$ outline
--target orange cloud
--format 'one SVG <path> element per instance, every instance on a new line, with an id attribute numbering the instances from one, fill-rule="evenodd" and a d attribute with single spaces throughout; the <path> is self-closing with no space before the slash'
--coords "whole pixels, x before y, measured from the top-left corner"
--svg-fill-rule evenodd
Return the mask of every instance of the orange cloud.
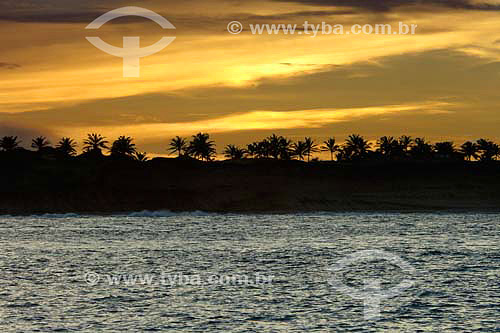
<path id="1" fill-rule="evenodd" d="M 186 136 L 199 132 L 219 133 L 255 130 L 277 130 L 297 128 L 318 128 L 329 124 L 374 116 L 394 115 L 411 112 L 438 113 L 451 112 L 447 110 L 454 104 L 439 102 L 422 103 L 401 105 L 391 105 L 361 108 L 339 109 L 335 110 L 326 109 L 303 110 L 286 112 L 270 111 L 255 111 L 206 120 L 183 123 L 155 123 L 120 126 L 99 126 L 92 129 L 109 137 L 116 137 L 124 134 L 133 136 L 140 140 L 145 134 L 149 140 L 167 138 L 174 135 Z M 88 131 L 88 127 L 82 128 L 69 128 L 65 127 L 54 130 L 61 135 L 84 137 Z"/>

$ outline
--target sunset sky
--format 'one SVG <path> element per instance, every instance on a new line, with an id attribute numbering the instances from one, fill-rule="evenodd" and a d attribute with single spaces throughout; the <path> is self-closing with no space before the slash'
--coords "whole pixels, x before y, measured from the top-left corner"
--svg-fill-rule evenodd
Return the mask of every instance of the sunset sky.
<path id="1" fill-rule="evenodd" d="M 53 143 L 62 136 L 70 136 L 80 141 L 88 132 L 98 132 L 111 140 L 120 135 L 133 135 L 140 150 L 155 155 L 165 154 L 169 139 L 175 135 L 188 136 L 206 130 L 216 139 L 219 152 L 228 143 L 242 145 L 274 133 L 297 139 L 310 136 L 321 142 L 331 135 L 340 140 L 353 133 L 359 133 L 372 140 L 382 135 L 424 136 L 429 140 L 453 140 L 458 143 L 483 137 L 495 140 L 500 139 L 500 0 L 389 0 L 385 1 L 367 0 L 146 0 L 140 1 L 102 0 L 0 0 L 0 135 L 20 135 L 26 148 L 34 135 L 46 135 Z M 418 24 L 417 35 L 319 35 L 315 38 L 305 35 L 252 35 L 247 24 L 280 23 L 301 25 L 305 20 L 314 23 L 344 24 L 347 28 L 354 24 Z M 100 51 L 85 40 L 86 36 L 98 36 L 108 43 L 122 48 L 122 36 L 141 36 L 141 46 L 152 45 L 164 36 L 175 36 L 176 40 L 160 53 L 141 59 L 141 76 L 137 78 L 122 78 L 122 59 Z M 86 26 L 103 13 L 124 6 L 138 6 L 155 11 L 169 20 L 177 30 L 164 30 L 155 23 L 143 18 L 121 18 L 110 22 L 97 31 L 84 30 Z M 238 20 L 246 27 L 240 35 L 229 34 L 226 29 L 228 22 Z"/>

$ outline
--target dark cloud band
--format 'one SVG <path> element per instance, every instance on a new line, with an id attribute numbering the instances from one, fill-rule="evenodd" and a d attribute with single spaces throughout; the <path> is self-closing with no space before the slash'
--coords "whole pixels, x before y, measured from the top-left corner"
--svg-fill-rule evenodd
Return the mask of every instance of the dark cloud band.
<path id="1" fill-rule="evenodd" d="M 0 62 L 0 69 L 8 69 L 10 70 L 20 68 L 21 66 L 17 64 L 11 63 Z"/>
<path id="2" fill-rule="evenodd" d="M 392 11 L 400 7 L 416 5 L 429 6 L 439 6 L 453 9 L 472 10 L 495 11 L 500 10 L 500 5 L 496 5 L 485 3 L 482 4 L 474 3 L 470 0 L 386 0 L 382 1 L 370 0 L 275 0 L 273 1 L 300 3 L 300 4 L 324 6 L 347 7 L 352 8 L 356 8 L 368 11 L 379 12 L 385 12 Z"/>

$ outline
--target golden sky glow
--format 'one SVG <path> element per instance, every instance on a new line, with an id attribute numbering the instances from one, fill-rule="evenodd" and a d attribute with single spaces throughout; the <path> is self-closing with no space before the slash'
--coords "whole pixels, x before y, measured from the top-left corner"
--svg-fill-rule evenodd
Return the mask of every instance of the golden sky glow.
<path id="1" fill-rule="evenodd" d="M 463 0 L 425 1 L 409 6 L 403 1 L 393 1 L 391 7 L 358 4 L 350 7 L 345 5 L 346 1 L 311 0 L 213 1 L 191 0 L 182 2 L 149 0 L 133 3 L 120 0 L 84 2 L 55 0 L 44 2 L 22 0 L 0 5 L 0 46 L 0 134 L 18 134 L 24 137 L 40 133 L 55 139 L 62 134 L 80 139 L 87 132 L 99 131 L 111 139 L 122 134 L 132 135 L 144 146 L 139 149 L 154 153 L 164 152 L 167 139 L 174 135 L 191 135 L 202 130 L 217 134 L 219 150 L 227 143 L 244 144 L 253 138 L 277 132 L 293 136 L 310 135 L 321 141 L 329 135 L 341 139 L 352 131 L 370 136 L 407 134 L 456 140 L 485 136 L 493 139 L 500 138 L 499 96 L 497 92 L 500 81 L 500 9 L 498 1 L 467 1 Z M 177 40 L 158 54 L 141 59 L 141 78 L 122 78 L 122 60 L 97 49 L 85 40 L 89 33 L 85 26 L 106 10 L 135 5 L 157 11 L 171 21 L 178 29 L 165 32 Z M 391 35 L 340 35 L 319 36 L 253 35 L 247 30 L 235 37 L 225 30 L 228 21 L 239 20 L 246 26 L 250 23 L 274 23 L 301 24 L 306 20 L 313 23 L 345 24 L 388 23 L 396 26 L 399 21 L 419 26 L 416 35 L 397 36 Z M 166 33 L 153 22 L 139 19 L 106 24 L 101 30 L 91 33 L 116 46 L 121 46 L 123 36 L 140 36 L 142 45 L 152 45 Z"/>
<path id="2" fill-rule="evenodd" d="M 147 123 L 117 127 L 111 126 L 97 126 L 93 129 L 113 137 L 127 133 L 136 137 L 141 137 L 143 133 L 148 133 L 147 137 L 161 140 L 167 135 L 172 136 L 180 135 L 187 136 L 197 131 L 202 131 L 212 133 L 217 133 L 258 130 L 277 130 L 299 128 L 319 128 L 332 123 L 343 122 L 370 116 L 381 116 L 391 114 L 407 112 L 419 112 L 429 114 L 449 113 L 445 110 L 451 105 L 449 103 L 436 102 L 411 105 L 391 105 L 376 107 L 328 110 L 324 109 L 291 111 L 287 112 L 265 111 L 254 111 L 207 120 L 194 121 L 187 123 Z M 76 135 L 83 138 L 87 132 L 88 127 L 62 127 L 55 130 L 61 136 Z"/>

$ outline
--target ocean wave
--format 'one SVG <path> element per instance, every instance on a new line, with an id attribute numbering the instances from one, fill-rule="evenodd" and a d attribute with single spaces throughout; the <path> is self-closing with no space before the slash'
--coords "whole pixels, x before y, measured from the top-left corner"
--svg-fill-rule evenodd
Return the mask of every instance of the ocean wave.
<path id="1" fill-rule="evenodd" d="M 21 215 L 12 215 L 10 214 L 0 215 L 0 218 L 5 219 L 56 219 L 77 218 L 81 218 L 90 217 L 90 215 L 83 215 L 75 213 L 47 213 L 43 214 Z"/>
<path id="2" fill-rule="evenodd" d="M 33 215 L 29 217 L 45 218 L 49 218 L 53 219 L 58 218 L 79 218 L 86 217 L 86 215 L 82 215 L 74 213 L 59 213 L 61 214 L 53 213 L 48 213 L 44 214 L 38 215 Z"/>
<path id="3" fill-rule="evenodd" d="M 56 219 L 79 218 L 111 217 L 148 217 L 153 218 L 164 217 L 187 216 L 206 216 L 221 215 L 216 213 L 212 213 L 196 210 L 198 211 L 174 212 L 167 210 L 145 210 L 141 211 L 123 213 L 97 214 L 88 214 L 66 213 L 47 213 L 43 214 L 23 215 L 0 215 L 0 218 L 7 219 L 15 219 L 19 218 L 24 219 Z"/>
<path id="4" fill-rule="evenodd" d="M 163 217 L 186 216 L 212 216 L 216 213 L 211 213 L 197 210 L 197 211 L 178 212 L 174 212 L 167 210 L 149 211 L 151 210 L 143 210 L 143 211 L 127 213 L 128 214 L 119 214 L 116 216 L 135 217 Z"/>

